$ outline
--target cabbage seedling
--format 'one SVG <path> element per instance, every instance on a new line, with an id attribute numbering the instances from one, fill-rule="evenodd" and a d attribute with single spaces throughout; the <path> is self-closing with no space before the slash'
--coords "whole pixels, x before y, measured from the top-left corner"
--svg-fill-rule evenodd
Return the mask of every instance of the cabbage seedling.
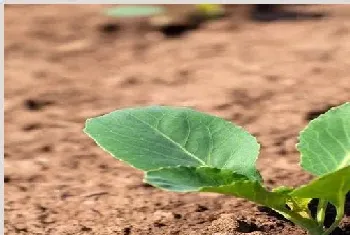
<path id="1" fill-rule="evenodd" d="M 163 7 L 157 6 L 136 6 L 133 5 L 129 6 L 120 6 L 109 8 L 106 10 L 105 14 L 108 16 L 120 18 L 137 18 L 148 17 L 162 14 L 166 11 Z"/>
<path id="2" fill-rule="evenodd" d="M 301 167 L 316 177 L 308 184 L 295 188 L 281 186 L 269 191 L 263 184 L 263 180 L 255 165 L 259 152 L 259 145 L 254 137 L 240 127 L 220 118 L 195 111 L 189 108 L 158 106 L 131 108 L 115 111 L 105 115 L 88 119 L 84 131 L 102 148 L 115 157 L 145 172 L 145 182 L 161 189 L 178 192 L 213 192 L 240 197 L 271 208 L 281 214 L 289 220 L 307 230 L 310 235 L 329 235 L 339 224 L 344 215 L 346 195 L 350 190 L 350 102 L 331 109 L 310 122 L 306 128 L 300 133 L 299 142 L 297 148 L 301 154 Z M 324 227 L 325 211 L 328 203 L 334 205 L 337 211 L 336 219 L 330 227 Z M 307 206 L 312 198 L 319 198 L 317 216 L 313 218 Z"/>
<path id="3" fill-rule="evenodd" d="M 209 19 L 214 18 L 214 19 L 222 16 L 225 14 L 225 10 L 223 6 L 219 4 L 198 4 L 197 6 L 196 4 L 197 11 L 203 14 Z"/>
<path id="4" fill-rule="evenodd" d="M 116 18 L 125 23 L 129 24 L 129 30 L 135 34 L 133 46 L 134 48 L 135 57 L 138 58 L 140 54 L 139 55 L 140 49 L 145 48 L 147 44 L 146 34 L 149 25 L 146 19 L 149 19 L 150 17 L 162 15 L 166 12 L 165 7 L 148 5 L 144 6 L 132 5 L 131 6 L 127 5 L 119 5 L 121 6 L 112 7 L 105 10 L 104 13 L 106 16 Z"/>

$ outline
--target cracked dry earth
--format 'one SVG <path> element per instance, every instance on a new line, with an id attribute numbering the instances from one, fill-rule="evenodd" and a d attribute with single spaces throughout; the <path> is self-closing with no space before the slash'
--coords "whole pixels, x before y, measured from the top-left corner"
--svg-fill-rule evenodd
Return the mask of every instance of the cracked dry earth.
<path id="1" fill-rule="evenodd" d="M 223 117 L 242 126 L 257 137 L 262 145 L 258 166 L 267 184 L 271 187 L 281 185 L 295 186 L 308 182 L 312 177 L 301 170 L 298 164 L 298 154 L 294 147 L 298 134 L 310 120 L 330 107 L 350 100 L 350 6 L 309 6 L 314 9 L 328 10 L 329 17 L 319 21 L 260 23 L 227 18 L 207 23 L 197 30 L 192 31 L 177 39 L 166 39 L 153 32 L 148 34 L 146 43 L 134 53 L 131 49 L 136 37 L 131 34 L 124 35 L 122 30 L 115 32 L 101 32 L 101 25 L 109 21 L 99 13 L 106 6 L 94 5 L 5 5 L 5 234 L 72 234 L 121 235 L 148 234 L 195 235 L 200 234 L 303 235 L 303 231 L 267 209 L 237 198 L 213 194 L 180 194 L 161 191 L 142 183 L 142 173 L 114 159 L 95 145 L 82 131 L 85 119 L 125 107 L 155 104 L 192 106 L 198 110 Z M 350 234 L 350 211 L 347 203 L 347 215 L 336 234 Z"/>

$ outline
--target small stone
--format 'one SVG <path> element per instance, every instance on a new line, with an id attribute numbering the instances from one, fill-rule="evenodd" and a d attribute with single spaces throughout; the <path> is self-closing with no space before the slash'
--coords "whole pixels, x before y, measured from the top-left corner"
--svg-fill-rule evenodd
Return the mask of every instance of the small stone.
<path id="1" fill-rule="evenodd" d="M 197 205 L 197 207 L 195 211 L 198 212 L 203 212 L 209 209 L 205 206 L 201 205 Z"/>
<path id="2" fill-rule="evenodd" d="M 174 213 L 167 211 L 158 210 L 156 211 L 155 211 L 153 219 L 156 222 L 165 222 L 170 221 L 174 219 Z"/>
<path id="3" fill-rule="evenodd" d="M 70 42 L 58 47 L 57 50 L 58 53 L 67 54 L 82 52 L 84 52 L 90 49 L 91 48 L 91 44 L 89 41 L 85 40 L 76 40 L 78 41 L 74 41 Z"/>

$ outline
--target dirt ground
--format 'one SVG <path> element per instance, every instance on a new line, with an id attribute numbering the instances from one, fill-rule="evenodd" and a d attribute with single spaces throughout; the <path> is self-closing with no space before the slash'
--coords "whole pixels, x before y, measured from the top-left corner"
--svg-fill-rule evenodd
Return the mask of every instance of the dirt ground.
<path id="1" fill-rule="evenodd" d="M 136 234 L 223 235 L 242 234 L 267 235 L 274 234 L 303 235 L 303 231 L 264 208 L 241 199 L 213 194 L 180 194 L 161 191 L 142 183 L 142 173 L 120 162 L 101 150 L 82 131 L 86 119 L 125 107 L 161 104 L 193 107 L 197 110 L 220 116 L 238 124 L 257 136 L 262 146 L 258 167 L 269 186 L 287 185 L 294 186 L 308 182 L 312 178 L 298 166 L 299 156 L 294 147 L 298 134 L 310 120 L 333 105 L 337 105 L 350 100 L 350 6 L 311 6 L 307 8 L 326 10 L 330 14 L 324 19 L 316 21 L 260 23 L 239 19 L 233 16 L 204 24 L 200 29 L 192 31 L 177 39 L 167 39 L 154 32 L 146 34 L 146 43 L 134 50 L 138 36 L 123 31 L 101 30 L 101 25 L 110 22 L 99 12 L 107 6 L 93 5 L 6 5 L 5 13 L 5 234 L 94 234 L 99 235 L 110 234 L 131 235 Z M 350 234 L 350 211 L 348 202 L 347 215 L 336 234 Z"/>

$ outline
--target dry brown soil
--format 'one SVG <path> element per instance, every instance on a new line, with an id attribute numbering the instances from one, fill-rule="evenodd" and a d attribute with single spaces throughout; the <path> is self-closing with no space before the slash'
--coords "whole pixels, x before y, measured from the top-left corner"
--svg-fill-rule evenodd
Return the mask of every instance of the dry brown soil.
<path id="1" fill-rule="evenodd" d="M 125 107 L 155 104 L 190 106 L 235 122 L 257 136 L 262 145 L 258 167 L 269 186 L 285 185 L 294 186 L 308 182 L 312 178 L 297 165 L 299 156 L 294 146 L 298 134 L 310 119 L 330 107 L 350 100 L 350 6 L 311 6 L 307 8 L 326 10 L 330 13 L 327 18 L 317 21 L 258 23 L 231 17 L 208 23 L 176 39 L 167 39 L 155 32 L 148 33 L 142 46 L 132 31 L 125 34 L 126 28 L 113 32 L 113 27 L 105 27 L 105 32 L 101 32 L 101 24 L 111 22 L 99 11 L 107 6 L 91 5 L 12 5 L 7 5 L 5 10 L 5 234 L 94 234 L 98 235 L 107 234 L 177 234 L 181 235 L 214 234 L 218 235 L 241 234 L 268 235 L 272 234 L 299 235 L 305 234 L 301 229 L 262 208 L 241 199 L 213 194 L 181 194 L 166 192 L 142 184 L 142 173 L 120 162 L 101 150 L 82 131 L 85 119 Z M 346 217 L 336 234 L 350 234 L 350 218 Z"/>

